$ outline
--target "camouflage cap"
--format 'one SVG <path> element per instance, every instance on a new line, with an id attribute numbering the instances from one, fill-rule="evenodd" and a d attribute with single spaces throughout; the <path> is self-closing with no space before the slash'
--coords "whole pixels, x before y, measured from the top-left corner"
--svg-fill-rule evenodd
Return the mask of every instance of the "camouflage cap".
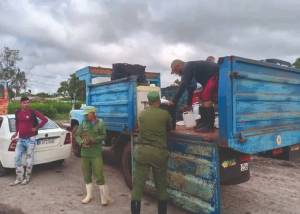
<path id="1" fill-rule="evenodd" d="M 88 113 L 93 112 L 95 113 L 96 112 L 96 108 L 92 106 L 86 106 L 82 108 L 83 112 L 82 113 L 83 115 L 87 115 Z"/>
<path id="2" fill-rule="evenodd" d="M 159 100 L 160 100 L 160 96 L 158 92 L 156 91 L 151 91 L 147 94 L 148 102 L 151 103 L 155 102 Z"/>

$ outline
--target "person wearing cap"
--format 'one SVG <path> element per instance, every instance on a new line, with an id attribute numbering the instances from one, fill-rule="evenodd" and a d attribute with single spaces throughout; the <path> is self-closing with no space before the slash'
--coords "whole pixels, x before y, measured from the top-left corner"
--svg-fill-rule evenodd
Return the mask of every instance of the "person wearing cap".
<path id="1" fill-rule="evenodd" d="M 107 185 L 105 185 L 105 182 L 103 170 L 102 147 L 101 148 L 102 142 L 106 136 L 106 130 L 103 120 L 96 118 L 96 108 L 92 106 L 85 106 L 82 110 L 82 114 L 86 117 L 79 126 L 75 134 L 77 143 L 81 146 L 81 159 L 83 175 L 86 186 L 86 196 L 82 201 L 83 205 L 89 203 L 92 199 L 92 192 L 93 186 L 92 179 L 92 175 L 94 175 L 97 184 L 99 188 L 101 204 L 104 206 L 113 201 L 110 197 Z"/>
<path id="2" fill-rule="evenodd" d="M 160 96 L 158 92 L 153 91 L 148 93 L 147 97 L 150 106 L 143 111 L 141 113 L 139 117 L 139 132 L 138 141 L 134 149 L 134 153 L 135 169 L 133 177 L 133 185 L 131 205 L 131 214 L 140 214 L 141 200 L 143 191 L 150 169 L 152 169 L 155 184 L 158 191 L 158 196 L 159 200 L 158 205 L 158 214 L 167 214 L 167 182 L 166 178 L 167 170 L 167 165 L 169 154 L 167 148 L 167 133 L 172 127 L 172 121 L 171 117 L 167 111 L 159 108 L 160 106 Z"/>
<path id="3" fill-rule="evenodd" d="M 22 97 L 20 101 L 21 108 L 15 112 L 15 123 L 16 131 L 11 138 L 11 140 L 17 140 L 16 148 L 15 153 L 16 179 L 13 183 L 9 185 L 14 186 L 20 184 L 24 185 L 29 183 L 33 166 L 34 154 L 34 149 L 36 145 L 36 136 L 38 133 L 38 129 L 42 127 L 47 123 L 48 119 L 44 115 L 37 111 L 30 108 L 30 101 L 28 97 Z M 22 164 L 22 158 L 26 153 L 26 161 L 25 168 Z"/>
<path id="4" fill-rule="evenodd" d="M 180 98 L 186 89 L 188 92 L 188 99 L 187 104 L 191 109 L 193 90 L 188 90 L 194 79 L 201 84 L 203 89 L 200 96 L 201 104 L 199 111 L 201 118 L 197 125 L 197 131 L 202 132 L 208 132 L 212 131 L 214 127 L 215 115 L 214 104 L 217 104 L 218 78 L 219 68 L 218 64 L 213 62 L 211 58 L 204 61 L 193 61 L 185 62 L 179 59 L 173 60 L 171 64 L 171 73 L 181 76 L 181 83 L 177 92 L 173 99 L 170 103 L 176 106 Z"/>
<path id="5" fill-rule="evenodd" d="M 206 61 L 215 63 L 215 57 L 213 56 L 208 56 L 206 60 Z"/>

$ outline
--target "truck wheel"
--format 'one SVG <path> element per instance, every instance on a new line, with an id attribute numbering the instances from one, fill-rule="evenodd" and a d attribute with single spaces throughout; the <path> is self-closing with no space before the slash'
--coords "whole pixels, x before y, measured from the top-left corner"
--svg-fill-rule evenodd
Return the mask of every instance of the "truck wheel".
<path id="1" fill-rule="evenodd" d="M 2 166 L 1 161 L 0 164 L 0 177 L 5 176 L 7 173 L 7 169 Z"/>
<path id="2" fill-rule="evenodd" d="M 80 157 L 80 153 L 81 151 L 80 147 L 76 141 L 75 134 L 78 127 L 78 126 L 79 125 L 75 124 L 71 127 L 72 139 L 72 150 L 74 154 L 76 157 Z"/>
<path id="3" fill-rule="evenodd" d="M 126 143 L 123 150 L 121 163 L 122 171 L 124 178 L 125 181 L 127 186 L 131 189 L 132 189 L 132 167 L 131 150 L 131 145 L 130 143 Z"/>

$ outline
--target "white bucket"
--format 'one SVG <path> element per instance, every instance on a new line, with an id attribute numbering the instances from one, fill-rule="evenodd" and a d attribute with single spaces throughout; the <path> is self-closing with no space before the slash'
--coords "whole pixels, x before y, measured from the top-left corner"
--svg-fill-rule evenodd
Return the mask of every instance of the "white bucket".
<path id="1" fill-rule="evenodd" d="M 186 127 L 187 128 L 192 128 L 196 126 L 196 122 L 195 115 L 193 112 L 184 112 L 183 115 L 184 124 Z"/>

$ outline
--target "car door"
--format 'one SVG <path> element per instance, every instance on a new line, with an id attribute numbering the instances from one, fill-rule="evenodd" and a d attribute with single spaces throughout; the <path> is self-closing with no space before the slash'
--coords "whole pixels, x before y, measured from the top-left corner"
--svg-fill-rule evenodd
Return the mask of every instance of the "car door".
<path id="1" fill-rule="evenodd" d="M 66 131 L 62 129 L 53 121 L 48 119 L 48 121 L 43 127 L 39 129 L 37 137 L 37 144 L 36 151 L 40 151 L 56 149 L 63 145 L 66 133 Z"/>
<path id="2" fill-rule="evenodd" d="M 49 119 L 48 120 L 48 121 L 44 126 L 39 129 L 38 134 L 36 137 L 37 143 L 35 150 L 37 152 L 41 151 L 57 149 L 58 148 L 64 144 L 65 134 L 66 136 L 66 131 L 62 129 L 53 121 Z M 15 119 L 14 117 L 9 119 L 9 123 L 11 132 L 15 132 Z"/>

